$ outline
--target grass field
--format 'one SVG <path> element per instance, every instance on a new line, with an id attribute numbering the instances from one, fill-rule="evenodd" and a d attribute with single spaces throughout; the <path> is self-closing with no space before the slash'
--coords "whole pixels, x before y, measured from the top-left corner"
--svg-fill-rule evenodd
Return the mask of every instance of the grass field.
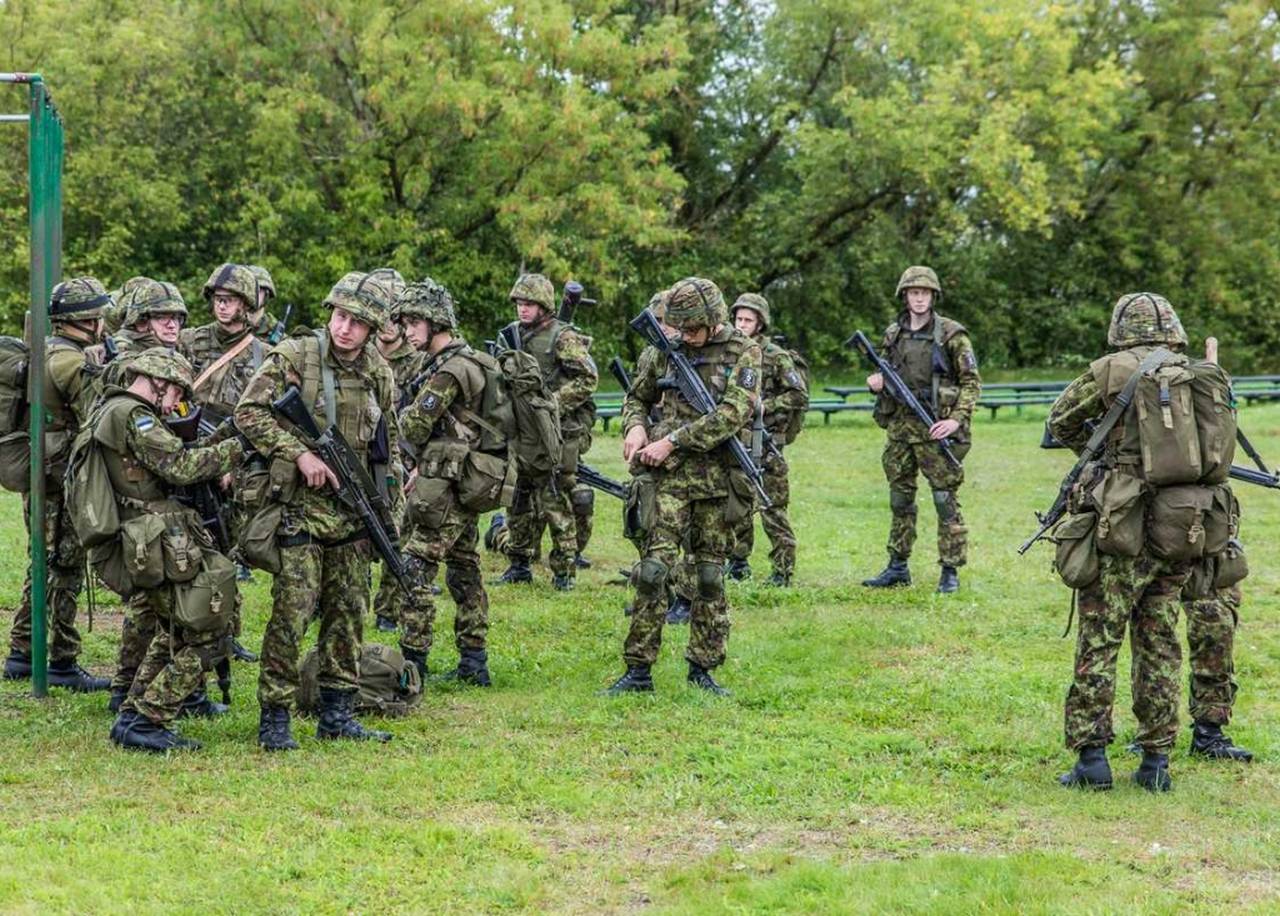
<path id="1" fill-rule="evenodd" d="M 757 583 L 731 584 L 734 628 L 721 678 L 734 697 L 718 701 L 684 685 L 684 628 L 668 628 L 652 697 L 600 698 L 595 693 L 619 673 L 625 591 L 609 581 L 634 555 L 618 533 L 616 504 L 601 496 L 592 568 L 568 598 L 551 591 L 545 568 L 536 587 L 492 591 L 491 691 L 432 686 L 415 716 L 382 724 L 397 736 L 390 746 L 320 745 L 302 724 L 302 752 L 268 757 L 255 748 L 254 666 L 239 666 L 234 712 L 220 721 L 185 726 L 206 745 L 199 754 L 156 759 L 113 750 L 104 695 L 29 700 L 22 685 L 0 684 L 0 912 L 672 912 L 1059 912 L 1275 910 L 1280 906 L 1280 706 L 1276 538 L 1280 493 L 1239 486 L 1252 565 L 1237 645 L 1240 697 L 1232 736 L 1259 755 L 1252 767 L 1191 760 L 1185 729 L 1172 760 L 1175 791 L 1157 798 L 1126 782 L 1135 762 L 1119 749 L 1133 735 L 1126 662 L 1121 667 L 1115 792 L 1087 795 L 1060 789 L 1054 779 L 1071 761 L 1061 744 L 1061 717 L 1074 643 L 1061 637 L 1070 598 L 1050 572 L 1047 546 L 1019 560 L 1014 547 L 1032 530 L 1032 509 L 1049 503 L 1069 456 L 1037 450 L 1042 416 L 979 418 L 962 499 L 973 541 L 959 596 L 934 596 L 933 510 L 923 496 L 915 587 L 885 595 L 857 584 L 882 565 L 889 510 L 878 459 L 882 436 L 866 417 L 845 417 L 806 432 L 793 451 L 794 519 L 802 542 L 796 588 L 778 593 Z M 23 573 L 20 504 L 9 495 L 0 501 L 0 603 L 16 603 Z M 1280 406 L 1242 410 L 1242 422 L 1266 456 L 1280 459 Z M 113 607 L 86 638 L 88 667 L 109 674 L 120 618 Z M 258 645 L 268 609 L 268 581 L 260 572 L 247 592 L 247 644 Z M 451 603 L 444 598 L 433 669 L 452 666 Z M 621 475 L 617 436 L 600 437 L 590 460 Z M 756 580 L 769 572 L 758 544 Z"/>

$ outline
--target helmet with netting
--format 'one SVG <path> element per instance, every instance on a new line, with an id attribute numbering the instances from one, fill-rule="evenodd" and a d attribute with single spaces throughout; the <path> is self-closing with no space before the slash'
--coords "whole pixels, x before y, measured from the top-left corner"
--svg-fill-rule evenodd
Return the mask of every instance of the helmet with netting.
<path id="1" fill-rule="evenodd" d="M 391 306 L 395 299 L 387 277 L 355 271 L 346 274 L 334 285 L 323 304 L 330 309 L 341 308 L 376 331 L 388 320 Z"/>
<path id="2" fill-rule="evenodd" d="M 184 322 L 188 314 L 183 297 L 174 284 L 143 277 L 132 279 L 127 283 L 122 303 L 125 309 L 124 325 L 132 327 L 139 322 L 154 316 L 175 314 L 180 316 Z"/>
<path id="3" fill-rule="evenodd" d="M 55 286 L 50 294 L 49 315 L 55 321 L 69 321 L 92 320 L 102 317 L 106 309 L 114 304 L 111 296 L 100 281 L 93 277 L 85 276 L 62 281 Z"/>
<path id="4" fill-rule="evenodd" d="M 211 300 L 216 290 L 221 289 L 226 290 L 238 296 L 243 300 L 246 310 L 251 311 L 257 309 L 258 283 L 256 276 L 248 266 L 230 263 L 224 263 L 214 270 L 203 287 L 202 294 L 206 301 Z"/>
<path id="5" fill-rule="evenodd" d="M 1137 292 L 1121 296 L 1115 304 L 1108 332 L 1108 345 L 1114 348 L 1126 348 L 1144 345 L 1162 345 L 1174 347 L 1186 347 L 1188 340 L 1185 331 L 1171 305 L 1163 296 L 1148 292 Z"/>
<path id="6" fill-rule="evenodd" d="M 669 290 L 665 289 L 653 294 L 647 306 L 648 310 L 652 312 L 659 321 L 664 321 L 666 313 L 667 304 L 669 297 Z"/>
<path id="7" fill-rule="evenodd" d="M 740 309 L 748 309 L 755 312 L 759 318 L 760 325 L 757 331 L 762 334 L 767 331 L 771 323 L 770 308 L 767 300 L 761 295 L 754 293 L 742 293 L 734 303 L 730 311 L 731 315 L 736 316 L 736 312 Z"/>
<path id="8" fill-rule="evenodd" d="M 400 272 L 390 267 L 380 267 L 370 272 L 370 276 L 377 278 L 386 283 L 392 291 L 392 304 L 406 288 L 406 282 Z"/>
<path id="9" fill-rule="evenodd" d="M 276 294 L 276 290 L 274 282 L 270 274 L 266 268 L 258 265 L 248 265 L 257 280 L 259 290 L 266 292 L 268 298 L 275 298 Z"/>
<path id="10" fill-rule="evenodd" d="M 521 300 L 535 303 L 548 311 L 555 310 L 555 295 L 553 285 L 549 279 L 542 274 L 528 273 L 520 276 L 514 285 L 509 295 L 511 301 Z"/>
<path id="11" fill-rule="evenodd" d="M 151 347 L 129 360 L 125 370 L 132 376 L 143 375 L 175 383 L 182 387 L 186 396 L 191 397 L 194 375 L 192 365 L 185 357 L 173 350 L 165 347 Z"/>
<path id="12" fill-rule="evenodd" d="M 936 274 L 933 269 L 926 266 L 917 265 L 908 267 L 901 276 L 895 291 L 895 296 L 902 296 L 908 288 L 923 288 L 932 290 L 935 294 L 935 299 L 941 299 L 942 289 Z"/>
<path id="13" fill-rule="evenodd" d="M 680 329 L 703 327 L 713 328 L 724 321 L 725 311 L 723 295 L 714 282 L 703 278 L 690 277 L 677 282 L 669 291 L 664 321 L 667 325 Z"/>
<path id="14" fill-rule="evenodd" d="M 392 311 L 395 320 L 401 320 L 407 317 L 419 318 L 430 322 L 434 330 L 453 329 L 457 328 L 457 322 L 452 295 L 445 286 L 428 277 L 408 285 L 396 301 Z"/>

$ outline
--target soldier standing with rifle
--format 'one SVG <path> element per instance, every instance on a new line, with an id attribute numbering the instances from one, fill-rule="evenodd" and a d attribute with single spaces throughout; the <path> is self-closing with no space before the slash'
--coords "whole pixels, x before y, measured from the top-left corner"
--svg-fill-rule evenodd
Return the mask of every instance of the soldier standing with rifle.
<path id="1" fill-rule="evenodd" d="M 760 346 L 725 322 L 727 318 L 722 293 L 712 281 L 688 277 L 670 289 L 663 323 L 679 331 L 681 343 L 674 346 L 652 312 L 645 310 L 632 324 L 651 344 L 641 357 L 623 408 L 624 458 L 649 470 L 653 492 L 651 517 L 635 519 L 635 527 L 643 532 L 643 556 L 635 572 L 636 600 L 623 655 L 627 670 L 606 692 L 610 694 L 653 691 L 651 667 L 656 661 L 667 610 L 666 586 L 687 536 L 696 566 L 697 593 L 692 609 L 687 681 L 717 695 L 727 694 L 710 673 L 724 662 L 730 622 L 724 587 L 724 565 L 734 527 L 753 511 L 753 490 L 760 487 L 760 474 L 739 438 L 748 428 L 759 398 L 761 357 Z M 661 422 L 651 423 L 652 410 L 661 406 Z M 668 372 L 675 373 L 670 384 L 660 384 Z"/>
<path id="2" fill-rule="evenodd" d="M 959 461 L 950 462 L 939 448 L 939 441 L 952 440 L 954 458 L 962 460 L 970 447 L 970 419 L 980 393 L 981 381 L 973 348 L 964 326 L 935 312 L 943 292 L 933 269 L 916 265 L 903 272 L 895 292 L 904 307 L 898 319 L 886 330 L 882 346 L 884 358 L 936 420 L 928 426 L 887 391 L 882 371 L 867 377 L 868 388 L 878 395 L 874 417 L 887 434 L 882 463 L 889 486 L 892 518 L 888 543 L 889 563 L 883 571 L 862 584 L 879 588 L 911 584 L 908 562 L 916 536 L 917 474 L 923 474 L 930 486 L 937 515 L 940 576 L 937 592 L 950 593 L 959 590 L 958 569 L 966 563 L 967 532 L 956 493 L 964 478 Z"/>
<path id="3" fill-rule="evenodd" d="M 509 536 L 506 550 L 510 565 L 498 581 L 502 583 L 532 582 L 531 562 L 536 552 L 543 524 L 551 529 L 552 548 L 547 559 L 553 574 L 553 587 L 564 592 L 574 587 L 578 547 L 571 495 L 576 484 L 575 475 L 581 437 L 594 419 L 594 405 L 591 399 L 598 385 L 598 370 L 589 353 L 589 341 L 569 324 L 554 317 L 554 287 L 542 274 L 524 274 L 514 284 L 509 297 L 516 307 L 517 320 L 503 329 L 502 337 L 511 347 L 531 353 L 541 366 L 545 383 L 557 403 L 564 443 L 561 466 L 544 485 L 518 480 L 515 499 L 507 516 Z"/>
<path id="4" fill-rule="evenodd" d="M 290 712 L 298 690 L 300 644 L 309 620 L 318 616 L 321 710 L 317 737 L 390 741 L 388 733 L 366 730 L 352 715 L 358 683 L 363 617 L 367 608 L 371 532 L 336 473 L 317 453 L 319 442 L 273 408 L 291 387 L 299 390 L 302 409 L 343 436 L 362 471 L 381 489 L 402 478 L 397 443 L 400 437 L 393 404 L 394 377 L 374 345 L 374 337 L 387 319 L 393 295 L 387 282 L 360 272 L 350 272 L 335 285 L 323 304 L 333 311 L 326 327 L 312 332 L 300 331 L 280 344 L 268 356 L 242 396 L 235 413 L 236 425 L 272 466 L 284 515 L 276 538 L 281 572 L 274 580 L 272 613 L 264 638 L 258 692 L 261 709 L 258 742 L 266 751 L 297 749 L 290 731 Z M 391 517 L 398 511 L 399 489 L 380 495 Z"/>

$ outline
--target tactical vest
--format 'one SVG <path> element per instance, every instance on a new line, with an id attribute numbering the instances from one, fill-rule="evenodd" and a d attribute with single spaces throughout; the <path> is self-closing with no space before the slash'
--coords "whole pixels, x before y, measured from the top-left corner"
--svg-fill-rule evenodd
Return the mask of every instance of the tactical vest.
<path id="1" fill-rule="evenodd" d="M 929 405 L 935 416 L 939 414 L 938 391 L 943 385 L 955 386 L 957 382 L 956 374 L 944 348 L 945 343 L 957 334 L 965 331 L 962 325 L 934 313 L 929 325 L 917 330 L 910 330 L 908 320 L 904 318 L 890 326 L 885 335 L 885 355 L 887 360 L 898 372 L 919 400 Z M 905 413 L 906 409 L 899 405 L 898 409 Z"/>
<path id="2" fill-rule="evenodd" d="M 299 331 L 280 345 L 279 351 L 292 363 L 302 380 L 301 391 L 303 401 L 322 430 L 332 422 L 366 466 L 370 468 L 370 450 L 383 417 L 377 391 L 372 384 L 376 362 L 383 359 L 369 342 L 358 360 L 363 365 L 346 367 L 329 353 L 329 337 L 326 329 Z"/>
<path id="3" fill-rule="evenodd" d="M 547 390 L 554 394 L 565 380 L 561 365 L 556 356 L 556 349 L 560 338 L 565 331 L 571 330 L 578 331 L 571 324 L 553 319 L 535 333 L 529 335 L 517 321 L 507 326 L 514 333 L 520 335 L 521 348 L 537 358 Z M 589 435 L 591 426 L 595 423 L 596 403 L 589 397 L 585 402 L 569 414 L 560 415 L 560 421 L 567 435 Z"/>
<path id="4" fill-rule="evenodd" d="M 68 339 L 56 336 L 48 339 L 46 349 L 45 397 L 44 402 L 47 415 L 46 431 L 50 433 L 67 432 L 74 433 L 78 427 L 78 420 L 73 405 L 65 400 L 65 391 L 72 375 L 84 371 L 85 359 L 83 347 Z"/>
<path id="5" fill-rule="evenodd" d="M 726 326 L 721 335 L 711 340 L 701 348 L 687 348 L 684 353 L 718 404 L 722 400 L 727 390 L 730 377 L 742 354 L 750 343 L 750 339 L 733 329 Z M 698 418 L 702 415 L 686 401 L 675 387 L 664 387 L 659 403 L 664 427 L 662 434 Z M 739 434 L 744 441 L 750 442 L 750 424 Z"/>
<path id="6" fill-rule="evenodd" d="M 195 393 L 195 401 L 208 406 L 222 416 L 230 416 L 249 381 L 264 359 L 267 352 L 266 346 L 255 337 L 250 344 L 203 383 Z M 226 352 L 240 343 L 249 332 L 245 331 L 228 339 L 220 338 L 218 324 L 215 322 L 195 329 L 182 337 L 183 347 L 192 363 L 194 375 L 197 379 Z"/>

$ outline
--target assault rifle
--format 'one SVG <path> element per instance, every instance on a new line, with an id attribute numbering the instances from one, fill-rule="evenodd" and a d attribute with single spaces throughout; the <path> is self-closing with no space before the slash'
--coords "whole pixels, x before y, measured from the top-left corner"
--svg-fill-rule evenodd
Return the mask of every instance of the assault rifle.
<path id="1" fill-rule="evenodd" d="M 620 357 L 615 355 L 611 360 L 608 365 L 609 370 L 622 387 L 624 394 L 631 389 L 631 379 Z"/>
<path id="2" fill-rule="evenodd" d="M 576 281 L 570 280 L 564 284 L 561 302 L 557 315 L 557 319 L 568 324 L 572 324 L 577 307 L 584 304 L 590 306 L 597 305 L 597 300 L 583 297 L 584 287 Z"/>
<path id="3" fill-rule="evenodd" d="M 646 339 L 649 344 L 667 356 L 672 376 L 670 386 L 678 390 L 683 399 L 704 417 L 715 412 L 717 403 L 690 361 L 681 350 L 681 344 L 667 337 L 654 314 L 647 307 L 629 323 L 630 327 Z M 771 508 L 772 503 L 763 487 L 763 471 L 756 463 L 748 450 L 735 433 L 724 442 L 735 462 L 747 476 L 756 495 L 758 508 Z"/>
<path id="4" fill-rule="evenodd" d="M 282 397 L 272 403 L 272 410 L 296 427 L 309 441 L 309 446 L 338 479 L 339 485 L 334 489 L 339 501 L 356 514 L 385 566 L 408 595 L 412 593 L 412 584 L 408 578 L 386 501 L 357 455 L 334 424 L 322 432 L 304 404 L 298 386 L 290 386 Z"/>
<path id="5" fill-rule="evenodd" d="M 857 350 L 872 364 L 883 379 L 885 392 L 904 406 L 929 429 L 938 421 L 919 400 L 914 393 L 892 366 L 879 355 L 870 341 L 863 332 L 857 331 L 845 342 L 845 346 Z M 952 441 L 948 438 L 936 441 L 948 462 L 959 470 L 961 463 L 952 450 Z"/>
<path id="6" fill-rule="evenodd" d="M 287 333 L 287 323 L 294 307 L 292 303 L 287 303 L 283 314 L 266 337 L 266 341 L 269 345 L 274 346 L 278 344 L 283 340 Z"/>
<path id="7" fill-rule="evenodd" d="M 619 499 L 625 500 L 627 495 L 627 486 L 608 477 L 587 464 L 579 462 L 577 466 L 576 474 L 579 481 Z"/>

